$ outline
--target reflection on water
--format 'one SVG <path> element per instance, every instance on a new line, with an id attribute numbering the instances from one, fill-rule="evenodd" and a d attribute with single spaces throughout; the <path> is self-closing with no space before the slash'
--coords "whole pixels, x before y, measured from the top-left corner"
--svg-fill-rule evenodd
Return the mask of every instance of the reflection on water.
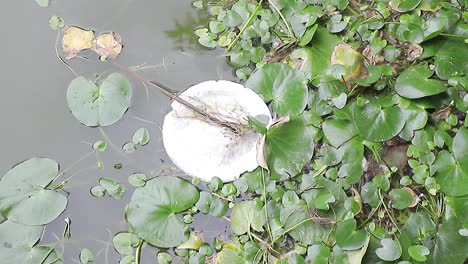
<path id="1" fill-rule="evenodd" d="M 34 156 L 47 157 L 57 160 L 63 169 L 68 169 L 60 180 L 68 180 L 64 190 L 69 193 L 69 204 L 66 211 L 47 227 L 42 243 L 63 242 L 65 263 L 78 263 L 79 253 L 85 247 L 90 248 L 97 256 L 95 263 L 117 263 L 120 257 L 111 246 L 113 234 L 128 228 L 124 218 L 124 207 L 129 201 L 134 188 L 127 183 L 127 177 L 136 172 L 146 173 L 148 177 L 155 177 L 162 169 L 172 167 L 162 147 L 160 128 L 164 114 L 169 111 L 169 101 L 149 86 L 148 91 L 140 84 L 133 81 L 133 91 L 132 106 L 120 122 L 101 129 L 82 126 L 69 112 L 65 99 L 66 87 L 75 76 L 57 59 L 54 48 L 56 33 L 48 27 L 49 16 L 61 15 L 67 24 L 92 29 L 97 32 L 114 31 L 121 34 L 125 48 L 117 60 L 119 64 L 129 66 L 143 65 L 140 73 L 149 79 L 155 79 L 177 90 L 182 90 L 198 82 L 220 78 L 233 79 L 232 72 L 219 52 L 204 50 L 194 44 L 193 27 L 205 23 L 203 12 L 192 10 L 190 1 L 182 0 L 157 1 L 153 0 L 123 1 L 108 0 L 52 1 L 50 8 L 39 8 L 33 0 L 9 2 L 8 8 L 0 8 L 0 35 L 4 36 L 0 45 L 3 52 L 0 67 L 2 74 L 2 95 L 0 99 L 0 135 L 2 142 L 0 165 L 0 175 L 4 175 L 14 164 Z M 98 184 L 99 177 L 107 177 L 128 185 L 123 200 L 114 200 L 109 197 L 95 198 L 89 192 L 90 188 Z M 90 55 L 90 60 L 72 59 L 69 63 L 77 73 L 93 79 L 95 74 L 109 73 L 110 63 L 102 63 Z M 205 232 L 205 239 L 211 239 L 221 234 L 228 223 L 212 217 L 200 215 L 195 217 L 192 227 Z M 151 136 L 150 144 L 137 148 L 134 154 L 126 154 L 120 149 L 140 126 L 147 128 Z M 92 152 L 91 144 L 106 137 L 110 139 L 107 150 L 97 155 Z M 142 263 L 156 263 L 155 249 L 147 247 L 143 249 Z M 71 239 L 62 239 L 67 217 L 71 219 Z M 114 169 L 115 163 L 123 163 L 123 169 Z M 99 159 L 105 166 L 101 169 L 96 168 Z M 171 171 L 175 176 L 179 172 Z"/>

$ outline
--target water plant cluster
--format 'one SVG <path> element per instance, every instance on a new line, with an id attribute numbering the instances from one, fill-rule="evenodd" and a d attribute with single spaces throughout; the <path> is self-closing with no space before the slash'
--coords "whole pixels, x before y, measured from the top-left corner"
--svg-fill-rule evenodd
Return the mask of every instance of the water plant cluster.
<path id="1" fill-rule="evenodd" d="M 158 263 L 400 263 L 464 263 L 468 256 L 468 142 L 467 47 L 468 31 L 466 2 L 429 0 L 356 1 L 352 0 L 224 0 L 219 2 L 195 1 L 192 6 L 205 11 L 212 21 L 194 30 L 199 43 L 205 47 L 225 49 L 227 59 L 244 85 L 259 94 L 269 106 L 275 118 L 272 124 L 263 124 L 261 118 L 252 117 L 251 128 L 264 136 L 262 166 L 232 182 L 224 182 L 215 177 L 207 185 L 195 178 L 190 181 L 174 176 L 149 177 L 141 173 L 128 176 L 133 192 L 124 213 L 129 228 L 115 234 L 112 242 L 116 251 L 122 255 L 121 264 L 140 263 L 141 251 L 156 247 Z M 62 180 L 57 162 L 44 158 L 32 158 L 13 167 L 0 181 L 0 213 L 4 219 L 0 226 L 0 258 L 10 263 L 62 263 L 60 251 L 49 245 L 38 245 L 44 226 L 58 217 L 67 207 L 66 180 Z M 76 77 L 67 88 L 66 100 L 73 116 L 85 126 L 108 126 L 118 121 L 130 106 L 132 93 L 128 72 L 109 74 L 100 84 L 83 76 Z M 191 225 L 194 217 L 200 214 L 229 221 L 230 239 L 203 240 L 203 230 L 195 230 Z M 107 195 L 119 200 L 125 193 L 126 186 L 109 178 L 102 178 L 89 192 L 98 197 Z M 124 151 L 130 151 L 149 142 L 148 130 L 141 129 L 135 132 Z M 94 261 L 93 250 L 83 249 L 79 257 L 82 264 Z M 106 151 L 106 142 L 98 141 L 92 146 L 96 152 Z M 63 26 L 63 20 L 55 17 L 50 23 Z"/>

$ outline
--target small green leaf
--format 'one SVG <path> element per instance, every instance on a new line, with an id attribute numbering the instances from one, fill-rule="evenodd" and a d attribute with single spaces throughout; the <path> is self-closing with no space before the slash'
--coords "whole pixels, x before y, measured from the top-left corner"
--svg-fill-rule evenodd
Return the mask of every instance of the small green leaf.
<path id="1" fill-rule="evenodd" d="M 426 256 L 430 254 L 430 253 L 429 249 L 422 245 L 414 245 L 408 248 L 408 252 L 413 259 L 417 261 L 423 262 L 427 260 L 427 258 Z"/>
<path id="2" fill-rule="evenodd" d="M 79 256 L 81 264 L 86 264 L 90 262 L 94 262 L 95 258 L 94 255 L 91 250 L 87 248 L 83 248 L 80 253 L 80 256 Z"/>
<path id="3" fill-rule="evenodd" d="M 60 28 L 64 27 L 65 25 L 64 19 L 62 17 L 56 16 L 55 15 L 50 18 L 48 24 L 49 22 L 49 27 L 54 30 L 58 30 Z"/>
<path id="4" fill-rule="evenodd" d="M 365 245 L 366 241 L 367 241 L 368 235 L 364 230 L 356 230 L 356 219 L 348 219 L 341 222 L 337 225 L 336 232 L 336 239 L 337 245 L 346 250 L 355 250 L 360 248 Z"/>
<path id="5" fill-rule="evenodd" d="M 392 199 L 392 207 L 399 210 L 402 210 L 406 208 L 413 203 L 413 198 L 410 192 L 406 190 L 402 189 L 392 189 L 389 193 L 389 194 Z"/>
<path id="6" fill-rule="evenodd" d="M 132 141 L 135 145 L 139 145 L 143 146 L 149 143 L 150 137 L 148 130 L 145 128 L 138 128 L 140 129 L 136 130 L 132 137 Z"/>
<path id="7" fill-rule="evenodd" d="M 385 238 L 387 239 L 382 239 L 380 242 L 382 246 L 381 248 L 376 249 L 376 253 L 379 258 L 386 261 L 392 261 L 396 260 L 400 258 L 402 254 L 402 250 L 400 245 L 398 242 L 391 239 Z"/>
<path id="8" fill-rule="evenodd" d="M 95 186 L 90 189 L 91 194 L 96 197 L 100 197 L 104 196 L 106 191 L 105 188 L 99 185 L 97 186 Z"/>
<path id="9" fill-rule="evenodd" d="M 172 263 L 172 259 L 171 255 L 167 254 L 169 253 L 163 252 L 161 252 L 157 254 L 157 259 L 159 264 L 170 264 Z"/>
<path id="10" fill-rule="evenodd" d="M 101 140 L 97 141 L 93 144 L 93 149 L 99 152 L 103 152 L 106 148 L 106 142 Z"/>
<path id="11" fill-rule="evenodd" d="M 133 174 L 128 177 L 128 181 L 132 186 L 137 187 L 141 187 L 145 185 L 147 178 L 145 174 L 140 173 L 136 173 L 134 174 Z"/>
<path id="12" fill-rule="evenodd" d="M 237 235 L 241 235 L 250 232 L 250 228 L 251 228 L 257 231 L 263 231 L 263 224 L 264 220 L 262 217 L 262 210 L 258 209 L 255 201 L 242 201 L 234 206 L 232 210 L 231 217 L 231 228 Z"/>
<path id="13" fill-rule="evenodd" d="M 132 233 L 126 232 L 121 232 L 117 234 L 116 234 L 113 239 L 113 245 L 117 252 L 118 252 L 122 255 L 132 255 L 135 247 L 136 248 L 138 246 L 139 242 L 139 237 L 136 235 Z"/>

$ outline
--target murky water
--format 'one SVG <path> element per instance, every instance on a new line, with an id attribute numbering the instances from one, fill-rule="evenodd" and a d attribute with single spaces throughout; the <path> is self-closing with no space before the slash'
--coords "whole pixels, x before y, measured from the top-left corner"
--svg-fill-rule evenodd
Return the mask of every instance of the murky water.
<path id="1" fill-rule="evenodd" d="M 81 125 L 70 113 L 66 104 L 65 95 L 68 84 L 75 76 L 57 58 L 55 52 L 56 32 L 49 28 L 48 21 L 51 15 L 63 16 L 67 25 L 75 25 L 100 32 L 115 31 L 121 35 L 125 46 L 124 50 L 117 60 L 119 64 L 127 66 L 140 65 L 147 68 L 139 72 L 149 79 L 156 79 L 174 89 L 182 90 L 195 83 L 212 79 L 233 79 L 231 68 L 226 65 L 221 53 L 203 50 L 194 44 L 193 27 L 205 23 L 203 14 L 192 9 L 189 0 L 97 0 L 51 1 L 49 8 L 40 8 L 33 0 L 10 1 L 0 8 L 1 88 L 0 105 L 1 141 L 0 175 L 4 175 L 13 165 L 34 156 L 47 157 L 57 160 L 66 173 L 62 179 L 71 178 L 64 189 L 70 193 L 68 209 L 57 219 L 47 226 L 42 244 L 62 239 L 66 218 L 71 218 L 71 238 L 64 240 L 64 263 L 77 263 L 80 250 L 85 247 L 90 248 L 97 256 L 96 263 L 118 263 L 119 257 L 110 243 L 114 234 L 127 229 L 124 217 L 124 208 L 130 199 L 134 187 L 129 186 L 123 200 L 117 201 L 110 198 L 95 198 L 90 195 L 89 189 L 97 184 L 100 177 L 108 177 L 127 184 L 127 176 L 135 172 L 142 172 L 152 177 L 171 165 L 162 146 L 160 129 L 157 124 L 161 125 L 164 114 L 169 111 L 169 101 L 150 87 L 148 91 L 139 83 L 133 81 L 133 94 L 132 105 L 121 121 L 102 130 Z M 78 74 L 92 78 L 96 74 L 105 73 L 113 67 L 108 63 L 99 62 L 95 56 L 90 54 L 90 61 L 76 58 L 68 62 Z M 207 239 L 222 234 L 227 222 L 209 217 L 197 216 L 192 226 L 204 232 Z M 150 131 L 151 139 L 150 144 L 139 148 L 132 154 L 124 154 L 121 149 L 122 145 L 131 139 L 133 132 L 140 127 L 145 127 Z M 97 157 L 92 152 L 91 143 L 104 138 L 106 134 L 113 144 Z M 155 249 L 147 247 L 143 249 L 143 263 L 155 263 Z M 105 164 L 103 169 L 97 169 L 98 157 Z M 113 168 L 114 163 L 123 163 L 123 168 L 119 170 Z"/>

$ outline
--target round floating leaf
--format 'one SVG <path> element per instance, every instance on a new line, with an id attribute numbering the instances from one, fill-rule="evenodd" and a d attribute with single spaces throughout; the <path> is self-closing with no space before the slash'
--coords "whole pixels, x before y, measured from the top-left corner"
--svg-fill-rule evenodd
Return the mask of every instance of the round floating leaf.
<path id="1" fill-rule="evenodd" d="M 447 90 L 443 83 L 439 81 L 430 79 L 429 78 L 432 74 L 431 70 L 424 65 L 418 65 L 413 67 L 412 67 L 405 70 L 399 75 L 395 83 L 395 88 L 397 93 L 402 96 L 410 99 L 414 99 L 439 94 Z"/>
<path id="2" fill-rule="evenodd" d="M 427 260 L 426 256 L 430 254 L 430 253 L 429 249 L 422 245 L 414 245 L 408 248 L 408 252 L 411 257 L 417 261 L 423 262 Z"/>
<path id="3" fill-rule="evenodd" d="M 87 126 L 105 126 L 110 125 L 116 122 L 121 118 L 128 108 L 130 104 L 132 92 L 130 82 L 126 77 L 119 73 L 111 73 L 103 82 L 100 88 L 93 82 L 81 76 L 74 79 L 70 84 L 67 91 L 67 103 L 72 113 L 76 119 Z"/>
<path id="4" fill-rule="evenodd" d="M 146 174 L 136 173 L 131 175 L 128 178 L 129 183 L 133 186 L 136 187 L 141 187 L 145 185 L 147 178 Z"/>
<path id="5" fill-rule="evenodd" d="M 263 231 L 263 227 L 264 220 L 262 217 L 262 212 L 257 206 L 256 201 L 242 201 L 234 206 L 232 210 L 231 219 L 231 228 L 237 235 L 241 235 L 250 231 L 250 227 L 251 228 L 257 231 Z"/>
<path id="6" fill-rule="evenodd" d="M 59 166 L 56 161 L 45 158 L 32 158 L 17 165 L 7 172 L 0 181 L 0 213 L 6 218 L 15 222 L 30 225 L 42 225 L 51 222 L 63 212 L 67 205 L 67 198 L 62 194 L 55 191 L 46 189 L 58 174 Z"/>
<path id="7" fill-rule="evenodd" d="M 3 263 L 26 263 L 27 259 L 31 258 L 31 254 L 30 250 L 37 242 L 41 237 L 44 227 L 42 226 L 28 226 L 12 222 L 7 220 L 0 225 L 0 257 Z"/>
<path id="8" fill-rule="evenodd" d="M 148 144 L 150 137 L 148 130 L 145 128 L 141 128 L 136 131 L 135 132 L 132 137 L 132 142 L 136 145 L 143 145 L 141 146 Z"/>
<path id="9" fill-rule="evenodd" d="M 392 261 L 396 260 L 401 257 L 402 253 L 402 249 L 399 243 L 398 242 L 391 239 L 385 238 L 387 239 L 382 239 L 380 242 L 382 246 L 381 248 L 376 249 L 376 255 L 381 259 L 387 261 Z"/>
<path id="10" fill-rule="evenodd" d="M 49 4 L 49 0 L 35 0 L 38 5 L 42 7 L 47 7 Z"/>
<path id="11" fill-rule="evenodd" d="M 139 237 L 136 235 L 132 233 L 126 232 L 120 232 L 114 236 L 113 241 L 114 248 L 122 255 L 132 255 L 133 253 L 133 249 L 137 247 L 139 243 Z"/>
<path id="12" fill-rule="evenodd" d="M 392 189 L 389 193 L 389 194 L 392 199 L 392 207 L 396 209 L 402 210 L 408 207 L 412 204 L 413 200 L 413 198 L 412 194 L 408 191 L 404 189 Z"/>
<path id="13" fill-rule="evenodd" d="M 51 29 L 56 30 L 65 26 L 65 23 L 63 18 L 58 16 L 53 15 L 49 20 L 49 26 Z"/>
<path id="14" fill-rule="evenodd" d="M 122 199 L 126 189 L 124 185 L 109 178 L 103 177 L 99 179 L 100 186 L 101 185 L 113 199 L 118 200 Z"/>
<path id="15" fill-rule="evenodd" d="M 80 256 L 79 256 L 81 264 L 86 264 L 90 262 L 94 262 L 95 258 L 95 257 L 93 253 L 90 249 L 86 248 L 83 248 L 80 253 Z"/>
<path id="16" fill-rule="evenodd" d="M 99 185 L 100 186 L 95 186 L 90 189 L 91 194 L 96 197 L 100 197 L 104 196 L 105 192 L 106 192 L 105 188 Z"/>
<path id="17" fill-rule="evenodd" d="M 301 71 L 294 69 L 282 63 L 274 63 L 265 65 L 251 75 L 249 79 L 245 82 L 245 86 L 260 94 L 264 101 L 269 102 L 271 101 L 272 110 L 279 115 L 298 114 L 304 110 L 307 104 L 308 96 L 307 80 L 305 76 Z"/>
<path id="18" fill-rule="evenodd" d="M 127 220 L 137 235 L 143 239 L 148 243 L 155 246 L 167 248 L 177 246 L 188 239 L 188 234 L 186 225 L 177 214 L 192 207 L 199 200 L 199 193 L 196 188 L 189 183 L 176 177 L 158 177 L 146 182 L 146 186 L 136 189 L 134 192 L 126 213 Z"/>
<path id="19" fill-rule="evenodd" d="M 308 126 L 303 118 L 299 117 L 294 117 L 287 123 L 271 127 L 268 131 L 266 137 L 268 165 L 273 174 L 286 176 L 287 175 L 295 175 L 301 171 L 306 162 L 310 161 L 314 151 L 312 138 L 315 130 L 312 126 Z"/>
<path id="20" fill-rule="evenodd" d="M 172 263 L 172 259 L 171 255 L 167 254 L 169 253 L 163 252 L 161 252 L 157 254 L 157 259 L 159 264 L 168 264 Z"/>
<path id="21" fill-rule="evenodd" d="M 354 250 L 362 247 L 366 243 L 368 235 L 364 230 L 356 230 L 356 219 L 348 219 L 342 222 L 337 225 L 336 232 L 336 241 L 338 246 L 345 250 Z"/>
<path id="22" fill-rule="evenodd" d="M 378 142 L 388 140 L 397 135 L 403 128 L 405 124 L 405 116 L 399 107 L 394 105 L 385 108 L 379 107 L 369 103 L 361 107 L 354 104 L 352 107 L 352 113 L 353 121 L 358 131 L 366 140 Z"/>
<path id="23" fill-rule="evenodd" d="M 323 244 L 317 244 L 309 247 L 307 251 L 307 255 L 306 259 L 307 263 L 311 263 L 324 264 L 329 263 L 328 260 L 331 255 L 330 249 L 326 246 Z"/>
<path id="24" fill-rule="evenodd" d="M 106 142 L 101 140 L 98 141 L 93 144 L 93 149 L 99 152 L 103 152 L 106 148 Z"/>

